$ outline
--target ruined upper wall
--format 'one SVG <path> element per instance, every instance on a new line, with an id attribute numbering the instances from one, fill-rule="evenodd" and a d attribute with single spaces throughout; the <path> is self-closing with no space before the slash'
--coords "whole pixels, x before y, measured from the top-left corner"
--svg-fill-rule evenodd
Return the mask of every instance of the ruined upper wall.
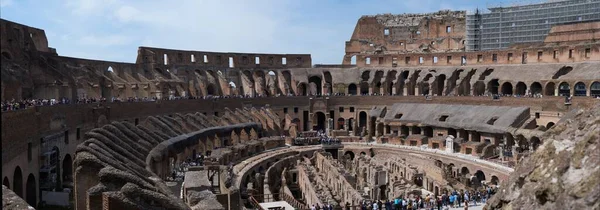
<path id="1" fill-rule="evenodd" d="M 365 53 L 394 53 L 427 52 L 464 51 L 464 45 L 463 41 L 465 36 L 465 11 L 451 11 L 445 10 L 440 12 L 421 14 L 403 14 L 399 15 L 385 14 L 370 16 L 363 16 L 358 21 L 353 34 L 350 40 L 346 42 L 346 55 Z"/>
<path id="2" fill-rule="evenodd" d="M 55 52 L 55 50 L 48 47 L 48 41 L 44 30 L 32 27 L 9 21 L 4 19 L 0 19 L 0 49 L 2 49 L 3 56 L 5 55 L 4 52 L 7 52 L 14 56 L 19 56 L 19 54 L 14 55 L 13 53 L 22 49 L 28 50 L 32 50 L 46 52 Z"/>
<path id="3" fill-rule="evenodd" d="M 270 54 L 248 53 L 218 52 L 194 51 L 177 50 L 171 49 L 140 47 L 138 50 L 138 55 L 136 63 L 141 64 L 146 64 L 155 65 L 155 67 L 165 67 L 181 65 L 197 65 L 198 67 L 228 68 L 310 68 L 312 64 L 311 54 Z"/>

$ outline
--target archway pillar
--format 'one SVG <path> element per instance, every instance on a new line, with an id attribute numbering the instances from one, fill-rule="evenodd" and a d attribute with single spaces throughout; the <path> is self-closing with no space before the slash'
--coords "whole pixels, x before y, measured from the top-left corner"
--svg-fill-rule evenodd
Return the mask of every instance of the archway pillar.
<path id="1" fill-rule="evenodd" d="M 407 92 L 408 89 L 405 85 L 403 88 L 403 96 L 408 96 L 408 90 Z"/>
<path id="2" fill-rule="evenodd" d="M 560 88 L 556 87 L 554 89 L 554 96 L 559 96 L 559 89 Z M 559 85 L 560 87 L 560 84 Z"/>

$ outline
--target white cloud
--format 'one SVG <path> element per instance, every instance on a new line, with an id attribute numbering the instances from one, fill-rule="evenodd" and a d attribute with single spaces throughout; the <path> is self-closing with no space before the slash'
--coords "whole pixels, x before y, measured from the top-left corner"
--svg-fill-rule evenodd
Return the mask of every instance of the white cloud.
<path id="1" fill-rule="evenodd" d="M 140 11 L 133 7 L 126 5 L 124 6 L 122 6 L 115 11 L 115 15 L 119 21 L 125 22 L 129 22 L 140 15 Z"/>
<path id="2" fill-rule="evenodd" d="M 13 1 L 11 0 L 0 0 L 0 7 L 7 7 L 13 4 Z"/>

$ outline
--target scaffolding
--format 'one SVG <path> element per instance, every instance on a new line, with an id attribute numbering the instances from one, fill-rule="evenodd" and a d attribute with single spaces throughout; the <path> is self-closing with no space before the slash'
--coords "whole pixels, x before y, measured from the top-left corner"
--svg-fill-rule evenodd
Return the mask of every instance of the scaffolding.
<path id="1" fill-rule="evenodd" d="M 600 21 L 600 0 L 568 0 L 518 6 L 502 7 L 492 7 L 488 8 L 489 12 L 483 12 L 478 10 L 468 13 L 466 17 L 466 51 L 479 51 L 503 49 L 508 48 L 511 44 L 530 43 L 536 43 L 543 42 L 550 30 L 552 26 L 560 24 L 569 23 L 593 21 Z"/>

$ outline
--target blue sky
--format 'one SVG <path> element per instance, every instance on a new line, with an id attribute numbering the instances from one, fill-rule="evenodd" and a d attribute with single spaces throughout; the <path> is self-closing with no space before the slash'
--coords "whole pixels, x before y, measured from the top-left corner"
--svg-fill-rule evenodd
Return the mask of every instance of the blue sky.
<path id="1" fill-rule="evenodd" d="M 135 62 L 138 46 L 207 51 L 231 52 L 284 53 L 312 53 L 313 64 L 325 63 L 332 64 L 341 63 L 344 52 L 344 42 L 349 40 L 355 25 L 361 15 L 433 12 L 443 9 L 462 10 L 472 10 L 486 7 L 486 3 L 494 0 L 375 0 L 371 1 L 361 0 L 174 0 L 45 0 L 41 1 L 27 0 L 0 0 L 1 18 L 31 26 L 45 30 L 50 46 L 56 48 L 59 54 L 65 56 L 126 62 Z"/>

